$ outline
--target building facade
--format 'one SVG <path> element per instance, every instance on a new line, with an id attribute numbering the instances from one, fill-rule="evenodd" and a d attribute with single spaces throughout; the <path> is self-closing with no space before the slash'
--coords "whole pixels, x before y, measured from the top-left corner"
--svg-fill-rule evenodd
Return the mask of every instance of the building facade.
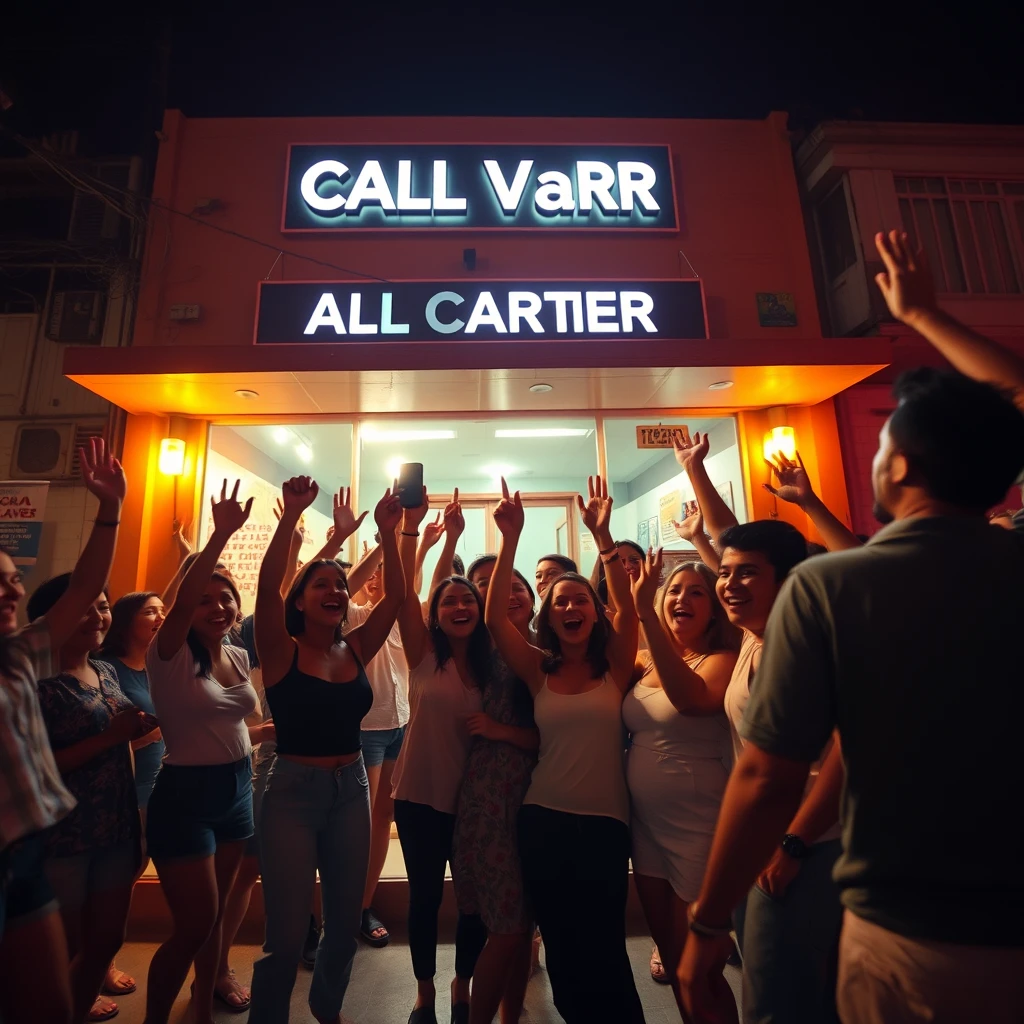
<path id="1" fill-rule="evenodd" d="M 468 513 L 462 555 L 468 559 L 497 546 L 489 516 L 503 474 L 531 506 L 523 559 L 556 550 L 575 556 L 586 572 L 594 561 L 571 498 L 598 471 L 614 487 L 618 536 L 686 552 L 670 526 L 690 494 L 668 447 L 672 428 L 711 433 L 711 474 L 741 519 L 778 515 L 814 535 L 802 512 L 774 502 L 763 488 L 765 434 L 779 428 L 799 449 L 815 485 L 840 518 L 850 520 L 835 396 L 888 365 L 891 343 L 882 337 L 831 337 L 823 330 L 785 114 L 752 121 L 423 118 L 191 119 L 169 110 L 163 126 L 132 346 L 127 349 L 71 348 L 63 366 L 69 378 L 125 411 L 123 450 L 131 487 L 112 591 L 159 588 L 174 567 L 171 521 L 186 518 L 198 543 L 205 538 L 210 495 L 228 475 L 257 497 L 252 520 L 227 553 L 250 599 L 258 559 L 273 526 L 271 508 L 282 479 L 302 471 L 316 476 L 324 493 L 307 517 L 310 543 L 319 546 L 330 519 L 329 491 L 351 484 L 361 508 L 371 507 L 402 462 L 422 462 L 433 505 L 459 487 Z"/>
<path id="2" fill-rule="evenodd" d="M 879 429 L 892 407 L 889 385 L 900 370 L 919 365 L 939 365 L 941 361 L 922 339 L 890 318 L 873 278 L 883 269 L 873 242 L 876 232 L 900 226 L 927 256 L 943 308 L 958 319 L 1024 355 L 1024 128 L 1010 127 L 833 122 L 820 125 L 797 148 L 795 161 L 806 210 L 825 331 L 837 337 L 880 337 L 890 345 L 889 367 L 837 396 L 836 403 L 853 525 L 857 532 L 872 533 L 870 468 Z M 1007 495 L 1007 507 L 1020 508 L 1019 490 Z"/>

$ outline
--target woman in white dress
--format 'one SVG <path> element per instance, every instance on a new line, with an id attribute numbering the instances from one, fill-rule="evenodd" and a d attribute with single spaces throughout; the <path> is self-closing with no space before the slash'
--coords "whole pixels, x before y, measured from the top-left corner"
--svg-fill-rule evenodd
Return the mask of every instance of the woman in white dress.
<path id="1" fill-rule="evenodd" d="M 727 778 L 731 753 L 729 729 L 722 702 L 737 656 L 739 633 L 730 624 L 715 594 L 715 576 L 703 562 L 686 562 L 674 568 L 659 591 L 663 556 L 660 551 L 648 556 L 631 590 L 648 646 L 636 663 L 636 683 L 623 700 L 623 719 L 632 739 L 626 767 L 632 806 L 631 829 L 633 876 L 648 923 L 678 1001 L 675 975 L 687 934 L 687 906 L 699 892 Z"/>

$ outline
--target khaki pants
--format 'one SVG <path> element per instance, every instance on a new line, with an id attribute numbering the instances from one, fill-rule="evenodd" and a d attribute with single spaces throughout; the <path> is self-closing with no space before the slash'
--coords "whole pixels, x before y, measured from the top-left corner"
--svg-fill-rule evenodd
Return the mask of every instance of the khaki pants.
<path id="1" fill-rule="evenodd" d="M 872 924 L 846 911 L 840 944 L 837 1002 L 842 1024 L 976 1024 L 1020 1024 L 1024 1019 L 1024 948 L 978 947 L 909 939 Z"/>

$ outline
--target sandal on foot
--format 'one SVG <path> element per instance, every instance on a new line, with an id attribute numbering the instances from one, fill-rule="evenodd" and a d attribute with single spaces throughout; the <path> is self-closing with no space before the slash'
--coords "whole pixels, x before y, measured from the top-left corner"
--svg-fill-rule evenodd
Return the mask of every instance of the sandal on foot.
<path id="1" fill-rule="evenodd" d="M 669 984 L 670 980 L 662 962 L 658 948 L 655 946 L 652 952 L 650 962 L 650 973 L 653 980 L 660 984 Z"/>
<path id="2" fill-rule="evenodd" d="M 379 919 L 372 907 L 362 910 L 360 933 L 364 941 L 375 948 L 382 948 L 390 942 L 390 935 L 387 929 Z M 374 935 L 374 932 L 383 931 L 384 935 Z"/>
<path id="3" fill-rule="evenodd" d="M 214 988 L 214 998 L 221 1003 L 228 1012 L 241 1013 L 249 1009 L 251 1002 L 251 994 L 237 981 L 234 970 L 229 970 L 227 979 L 218 982 Z"/>
<path id="4" fill-rule="evenodd" d="M 98 996 L 88 1014 L 86 1020 L 90 1023 L 107 1021 L 112 1019 L 118 1015 L 119 1011 L 117 1004 L 110 1000 Z"/>
<path id="5" fill-rule="evenodd" d="M 112 965 L 108 969 L 101 988 L 101 993 L 112 996 L 122 996 L 133 993 L 137 990 L 137 984 L 134 978 Z"/>
<path id="6" fill-rule="evenodd" d="M 437 1020 L 434 1006 L 429 1006 L 425 1005 L 412 1010 L 407 1024 L 437 1024 Z"/>

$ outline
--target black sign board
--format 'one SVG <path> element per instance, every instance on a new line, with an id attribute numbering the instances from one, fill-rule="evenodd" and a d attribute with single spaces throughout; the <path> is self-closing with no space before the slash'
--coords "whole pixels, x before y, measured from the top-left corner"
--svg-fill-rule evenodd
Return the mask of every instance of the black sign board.
<path id="1" fill-rule="evenodd" d="M 580 229 L 677 231 L 677 221 L 670 149 L 666 146 L 568 145 L 292 145 L 289 149 L 282 231 L 421 230 L 575 230 Z"/>
<path id="2" fill-rule="evenodd" d="M 564 340 L 588 338 L 609 339 L 694 339 L 707 337 L 701 282 L 694 280 L 620 281 L 501 281 L 467 280 L 452 282 L 425 281 L 385 283 L 261 282 L 255 340 L 259 344 L 438 341 Z"/>

